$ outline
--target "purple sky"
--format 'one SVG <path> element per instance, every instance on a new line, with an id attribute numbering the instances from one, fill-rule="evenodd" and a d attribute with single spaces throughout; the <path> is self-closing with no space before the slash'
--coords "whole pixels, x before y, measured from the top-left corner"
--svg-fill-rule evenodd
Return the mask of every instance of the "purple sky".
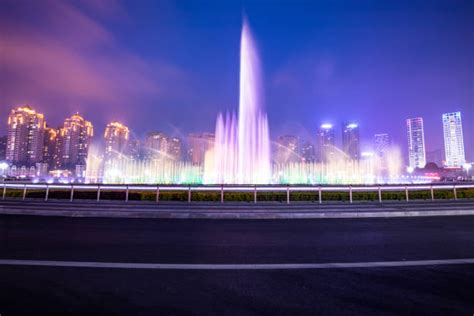
<path id="1" fill-rule="evenodd" d="M 226 109 L 238 109 L 239 39 L 243 10 L 247 16 L 259 47 L 264 73 L 266 102 L 272 137 L 285 133 L 294 133 L 314 140 L 315 130 L 320 123 L 328 120 L 340 126 L 342 120 L 355 120 L 360 123 L 363 139 L 371 140 L 373 133 L 388 132 L 397 142 L 406 148 L 405 118 L 417 116 L 424 116 L 427 150 L 442 149 L 441 113 L 462 110 L 466 146 L 469 160 L 474 158 L 474 0 L 391 1 L 366 0 L 352 1 L 333 0 L 321 1 L 139 1 L 93 0 L 61 1 L 3 0 L 0 12 L 0 119 L 5 122 L 9 111 L 13 106 L 28 103 L 45 114 L 50 125 L 58 127 L 66 116 L 78 111 L 95 124 L 97 136 L 101 134 L 107 121 L 115 119 L 123 121 L 139 136 L 150 130 L 160 130 L 176 135 L 196 131 L 213 131 L 217 112 Z M 0 125 L 0 133 L 6 133 L 6 123 Z"/>

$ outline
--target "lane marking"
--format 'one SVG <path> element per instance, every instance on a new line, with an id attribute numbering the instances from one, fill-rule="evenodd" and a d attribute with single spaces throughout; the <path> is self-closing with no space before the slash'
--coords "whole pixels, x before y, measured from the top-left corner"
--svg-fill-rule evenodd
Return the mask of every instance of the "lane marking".
<path id="1" fill-rule="evenodd" d="M 288 263 L 266 264 L 183 264 L 161 263 L 134 263 L 112 262 L 93 262 L 71 261 L 28 260 L 6 259 L 0 259 L 0 265 L 11 266 L 31 266 L 54 267 L 96 268 L 131 269 L 173 270 L 283 270 L 306 269 L 330 269 L 353 268 L 373 268 L 396 267 L 425 266 L 451 265 L 468 264 L 474 264 L 474 258 L 466 258 L 462 259 L 419 260 L 395 261 L 358 262 L 338 263 L 298 263 L 294 264 Z"/>

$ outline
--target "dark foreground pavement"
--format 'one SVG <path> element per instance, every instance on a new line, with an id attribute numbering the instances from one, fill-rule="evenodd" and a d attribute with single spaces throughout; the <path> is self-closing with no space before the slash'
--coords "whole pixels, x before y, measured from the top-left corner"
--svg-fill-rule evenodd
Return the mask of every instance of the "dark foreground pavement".
<path id="1" fill-rule="evenodd" d="M 379 314 L 472 315 L 474 311 L 474 265 L 432 265 L 409 267 L 327 269 L 227 270 L 172 270 L 85 268 L 0 265 L 0 315 L 37 314 L 122 314 L 126 315 L 149 314 L 208 314 L 231 315 L 266 314 L 347 314 Z M 403 218 L 284 220 L 185 220 L 12 216 L 2 215 L 0 219 L 0 259 L 89 261 L 96 262 L 214 264 L 248 264 L 372 262 L 386 261 L 437 260 L 474 258 L 474 216 Z"/>

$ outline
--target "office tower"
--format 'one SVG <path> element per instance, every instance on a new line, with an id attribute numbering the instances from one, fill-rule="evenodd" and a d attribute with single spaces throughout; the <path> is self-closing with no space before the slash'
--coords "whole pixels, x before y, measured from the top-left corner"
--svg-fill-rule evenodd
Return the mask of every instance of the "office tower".
<path id="1" fill-rule="evenodd" d="M 205 155 L 207 151 L 213 148 L 214 144 L 214 139 L 215 137 L 213 133 L 190 133 L 187 138 L 188 152 L 187 150 L 188 157 L 188 161 L 193 164 L 200 165 L 204 165 Z"/>
<path id="2" fill-rule="evenodd" d="M 136 139 L 130 139 L 128 142 L 127 148 L 126 152 L 129 159 L 136 161 L 143 159 L 144 155 L 143 150 L 142 143 L 140 140 Z"/>
<path id="3" fill-rule="evenodd" d="M 0 161 L 6 159 L 6 155 L 7 141 L 7 136 L 3 136 L 1 137 L 0 138 Z"/>
<path id="4" fill-rule="evenodd" d="M 58 168 L 60 164 L 60 158 L 59 133 L 59 129 L 57 129 L 46 127 L 44 135 L 43 159 L 43 162 L 47 164 L 49 170 L 52 170 Z"/>
<path id="5" fill-rule="evenodd" d="M 145 142 L 146 152 L 146 157 L 149 159 L 163 159 L 167 158 L 168 152 L 168 147 L 169 139 L 164 133 L 160 132 L 149 132 L 146 136 Z"/>
<path id="6" fill-rule="evenodd" d="M 406 123 L 407 123 L 408 150 L 409 158 L 409 167 L 414 168 L 423 168 L 426 164 L 425 142 L 424 137 L 424 133 L 423 120 L 421 117 L 415 118 L 407 119 Z"/>
<path id="7" fill-rule="evenodd" d="M 442 115 L 443 125 L 444 138 L 446 161 L 446 167 L 462 167 L 465 163 L 465 156 L 463 135 L 462 126 L 461 112 L 454 112 L 450 113 L 446 113 Z"/>
<path id="8" fill-rule="evenodd" d="M 332 124 L 325 123 L 320 126 L 317 133 L 317 141 L 316 154 L 318 162 L 326 162 L 330 160 L 334 156 L 335 152 L 335 144 L 334 129 Z"/>
<path id="9" fill-rule="evenodd" d="M 173 137 L 168 140 L 168 154 L 170 158 L 176 161 L 180 161 L 182 157 L 182 140 L 176 137 Z"/>
<path id="10" fill-rule="evenodd" d="M 40 113 L 38 113 L 29 106 L 22 106 L 11 110 L 8 120 L 8 128 L 6 156 L 6 160 L 16 164 L 34 165 L 36 163 L 42 161 L 45 122 L 44 115 Z"/>
<path id="11" fill-rule="evenodd" d="M 343 123 L 342 130 L 342 144 L 343 150 L 349 159 L 354 160 L 360 160 L 360 135 L 359 128 L 358 124 L 354 123 Z"/>
<path id="12" fill-rule="evenodd" d="M 73 171 L 82 170 L 86 163 L 90 144 L 93 133 L 93 128 L 92 124 L 77 113 L 66 119 L 63 126 L 60 130 L 60 140 L 61 144 L 60 155 L 61 168 Z"/>
<path id="13" fill-rule="evenodd" d="M 299 141 L 297 136 L 291 135 L 280 136 L 277 140 L 277 145 L 275 155 L 275 162 L 280 163 L 285 163 L 296 162 L 300 161 L 299 148 L 298 143 Z"/>
<path id="14" fill-rule="evenodd" d="M 128 144 L 129 136 L 129 128 L 126 126 L 118 122 L 112 122 L 107 125 L 104 133 L 105 149 L 104 156 L 105 162 L 109 162 L 120 157 L 126 153 Z"/>
<path id="15" fill-rule="evenodd" d="M 314 145 L 310 142 L 304 142 L 301 146 L 301 161 L 304 162 L 314 162 L 316 158 L 315 155 L 315 149 Z"/>
<path id="16" fill-rule="evenodd" d="M 377 156 L 381 158 L 385 157 L 387 151 L 391 145 L 391 141 L 389 135 L 385 133 L 381 133 L 383 134 L 375 134 L 374 137 L 374 151 Z"/>

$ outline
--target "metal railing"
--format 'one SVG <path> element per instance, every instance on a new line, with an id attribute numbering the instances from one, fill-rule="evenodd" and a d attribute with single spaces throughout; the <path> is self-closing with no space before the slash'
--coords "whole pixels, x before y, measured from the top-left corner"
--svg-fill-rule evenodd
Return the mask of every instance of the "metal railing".
<path id="1" fill-rule="evenodd" d="M 0 190 L 2 190 L 2 200 L 6 199 L 7 189 L 18 190 L 22 190 L 22 199 L 26 200 L 28 190 L 45 190 L 44 200 L 48 202 L 50 190 L 69 190 L 69 200 L 73 202 L 75 192 L 80 191 L 94 191 L 96 194 L 96 201 L 99 202 L 103 191 L 116 191 L 125 193 L 124 201 L 129 202 L 129 193 L 134 191 L 149 192 L 154 192 L 156 195 L 156 202 L 160 202 L 160 192 L 172 191 L 187 192 L 187 202 L 192 203 L 192 193 L 207 191 L 220 192 L 220 203 L 224 203 L 224 197 L 226 192 L 240 192 L 253 193 L 253 202 L 257 204 L 257 197 L 259 192 L 281 192 L 286 193 L 286 203 L 290 205 L 292 192 L 310 192 L 317 193 L 319 205 L 323 203 L 323 192 L 346 192 L 349 196 L 349 203 L 353 203 L 353 192 L 366 192 L 377 193 L 379 203 L 384 202 L 382 197 L 384 192 L 404 192 L 406 202 L 410 201 L 409 193 L 415 191 L 429 191 L 431 200 L 435 201 L 435 191 L 442 190 L 452 191 L 454 200 L 458 199 L 457 189 L 474 189 L 474 183 L 432 184 L 383 185 L 375 185 L 361 186 L 357 185 L 335 186 L 324 185 L 319 186 L 269 185 L 129 185 L 95 184 L 59 184 L 37 183 L 0 183 Z"/>

